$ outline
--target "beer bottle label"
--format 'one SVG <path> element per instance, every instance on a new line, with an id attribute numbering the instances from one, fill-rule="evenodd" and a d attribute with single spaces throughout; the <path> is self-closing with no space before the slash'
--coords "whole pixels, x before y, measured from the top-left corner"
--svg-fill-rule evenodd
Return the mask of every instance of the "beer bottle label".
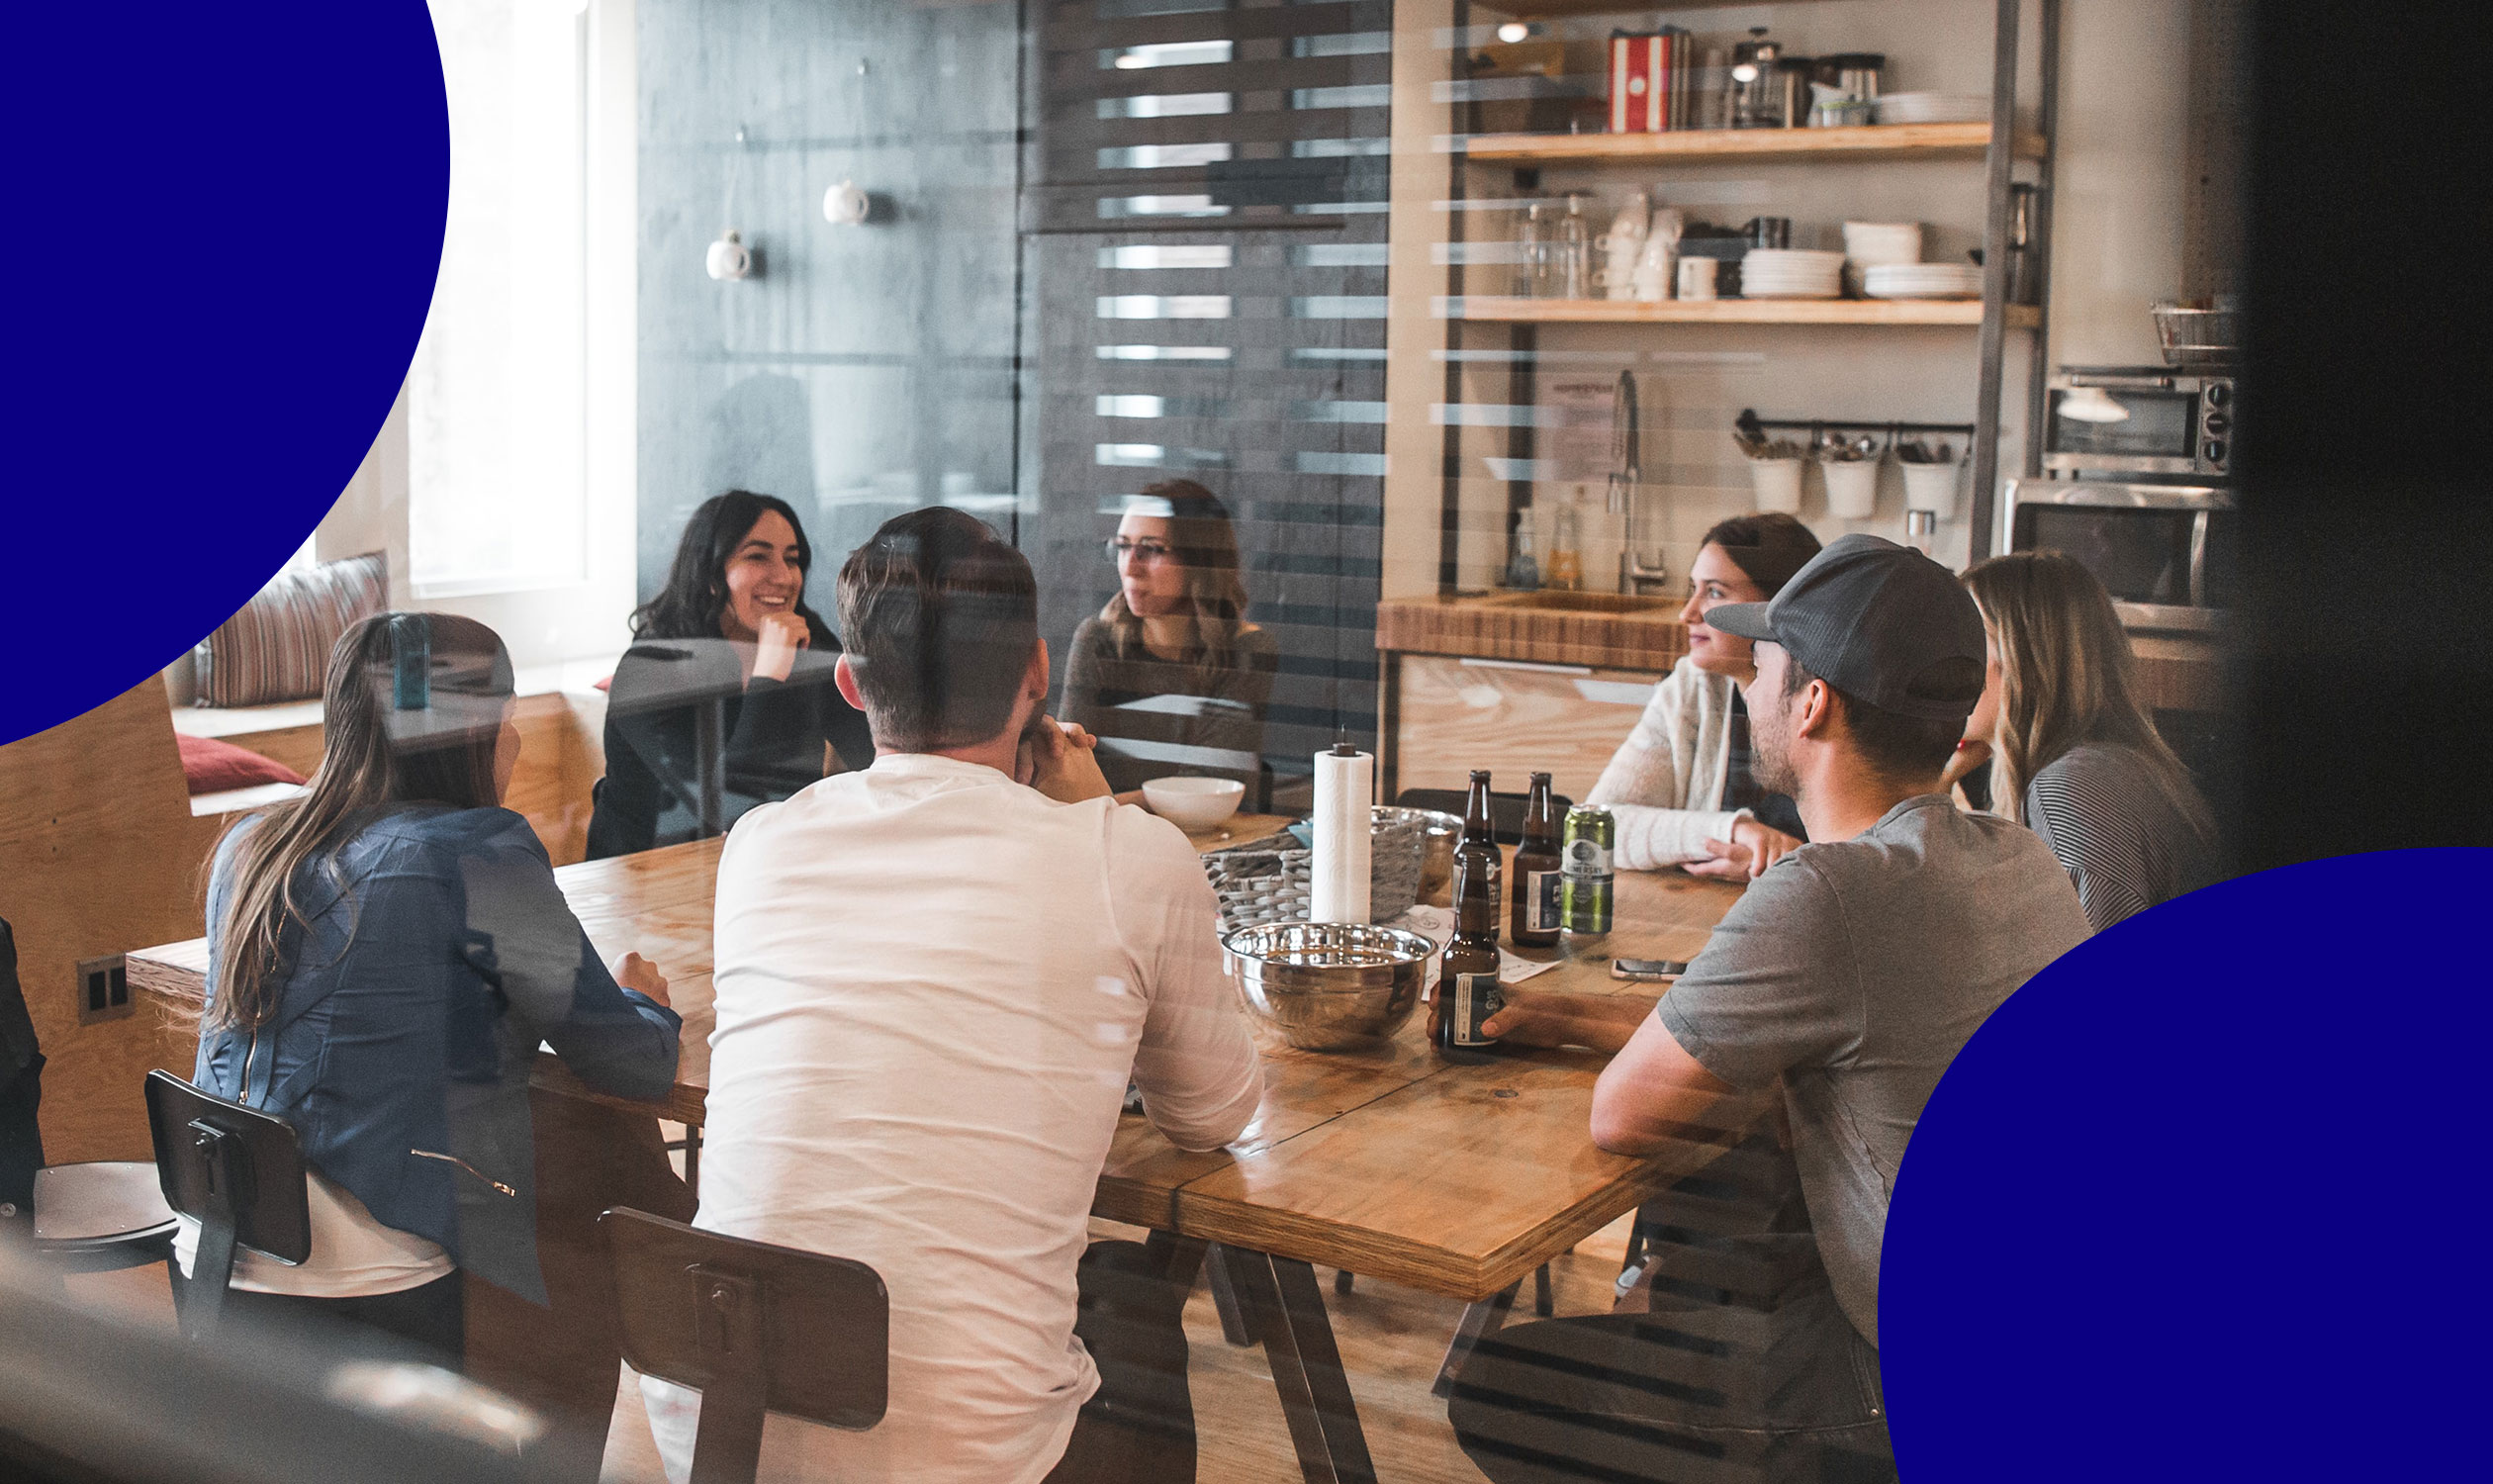
<path id="1" fill-rule="evenodd" d="M 1465 1047 L 1483 1047 L 1496 1045 L 1496 1038 L 1482 1035 L 1480 1027 L 1504 1005 L 1497 973 L 1455 974 L 1451 996 L 1446 1008 L 1451 1044 Z"/>
<path id="2" fill-rule="evenodd" d="M 1561 924 L 1560 905 L 1560 886 L 1564 873 L 1554 870 L 1526 872 L 1526 928 L 1533 932 L 1556 931 Z"/>

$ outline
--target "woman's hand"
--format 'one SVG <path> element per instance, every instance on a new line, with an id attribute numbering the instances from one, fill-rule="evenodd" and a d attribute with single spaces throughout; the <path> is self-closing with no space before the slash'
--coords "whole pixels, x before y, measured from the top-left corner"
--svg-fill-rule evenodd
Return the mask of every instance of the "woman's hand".
<path id="1" fill-rule="evenodd" d="M 1685 867 L 1691 875 L 1740 881 L 1755 880 L 1785 855 L 1805 843 L 1751 818 L 1736 819 L 1728 841 L 1708 839 L 1705 842 L 1708 857 Z"/>
<path id="2" fill-rule="evenodd" d="M 1967 739 L 1959 742 L 1941 777 L 1940 791 L 1951 791 L 1970 775 L 1991 760 L 1992 748 L 1987 741 Z"/>
<path id="3" fill-rule="evenodd" d="M 636 952 L 626 954 L 613 971 L 614 980 L 624 988 L 635 990 L 662 1006 L 669 1006 L 669 982 L 653 964 Z"/>
<path id="4" fill-rule="evenodd" d="M 1096 738 L 1078 724 L 1058 722 L 1040 713 L 1025 727 L 1020 742 L 1015 778 L 1059 802 L 1077 802 L 1091 798 L 1111 796 L 1112 792 L 1095 759 Z"/>
<path id="5" fill-rule="evenodd" d="M 785 682 L 792 672 L 796 652 L 810 647 L 810 627 L 801 616 L 789 611 L 775 611 L 764 615 L 760 623 L 753 677 Z"/>

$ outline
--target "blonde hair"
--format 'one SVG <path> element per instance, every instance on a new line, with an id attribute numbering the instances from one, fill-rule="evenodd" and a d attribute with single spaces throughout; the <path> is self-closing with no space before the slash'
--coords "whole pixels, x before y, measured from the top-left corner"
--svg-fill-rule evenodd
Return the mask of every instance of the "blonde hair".
<path id="1" fill-rule="evenodd" d="M 2143 759 L 2159 792 L 2205 842 L 2215 839 L 2214 820 L 2185 769 L 2160 735 L 2137 690 L 2131 649 L 2107 592 L 2091 572 L 2076 559 L 2054 551 L 2005 555 L 1975 565 L 1963 576 L 2000 657 L 2001 695 L 1992 742 L 1996 774 L 1991 791 L 1995 809 L 2014 821 L 2024 822 L 2024 789 L 2037 774 L 2081 744 L 2098 743 L 2130 748 Z"/>
<path id="2" fill-rule="evenodd" d="M 1182 662 L 1209 676 L 1238 668 L 1238 644 L 1248 600 L 1240 573 L 1241 555 L 1228 509 L 1204 487 L 1189 480 L 1157 482 L 1142 491 L 1136 513 L 1156 514 L 1165 506 L 1171 557 L 1185 573 L 1184 609 L 1192 619 L 1192 633 Z M 1112 634 L 1116 657 L 1123 661 L 1145 654 L 1142 620 L 1133 613 L 1121 591 L 1108 602 L 1099 615 Z"/>

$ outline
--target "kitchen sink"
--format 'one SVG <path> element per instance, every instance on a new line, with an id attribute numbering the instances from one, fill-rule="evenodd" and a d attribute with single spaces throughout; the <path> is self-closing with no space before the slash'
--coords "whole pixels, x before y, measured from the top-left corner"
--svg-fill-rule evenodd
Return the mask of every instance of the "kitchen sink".
<path id="1" fill-rule="evenodd" d="M 1607 614 L 1637 614 L 1676 609 L 1681 605 L 1681 600 L 1657 596 L 1638 596 L 1573 591 L 1538 591 L 1534 592 L 1504 592 L 1491 595 L 1483 602 L 1502 607 Z"/>

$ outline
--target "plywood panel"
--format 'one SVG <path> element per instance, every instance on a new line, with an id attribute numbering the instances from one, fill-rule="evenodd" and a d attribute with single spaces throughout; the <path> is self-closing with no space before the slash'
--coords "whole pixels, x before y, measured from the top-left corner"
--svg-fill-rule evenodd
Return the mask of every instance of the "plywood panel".
<path id="1" fill-rule="evenodd" d="M 139 1091 L 144 1071 L 159 1065 L 187 1071 L 191 1057 L 149 997 L 134 984 L 135 1013 L 84 1028 L 77 1023 L 73 966 L 78 962 L 200 933 L 196 870 L 218 823 L 191 817 L 163 685 L 152 676 L 131 692 L 57 727 L 0 749 L 0 916 L 11 921 L 20 949 L 20 975 L 48 1064 L 42 1114 L 46 1157 L 54 1162 L 150 1157 Z"/>
<path id="2" fill-rule="evenodd" d="M 1490 769 L 1501 791 L 1523 791 L 1529 771 L 1550 771 L 1557 792 L 1582 800 L 1634 724 L 1658 673 L 1586 669 L 1513 668 L 1509 663 L 1407 654 L 1390 657 L 1400 681 L 1395 739 L 1395 788 L 1463 788 L 1471 769 Z"/>

